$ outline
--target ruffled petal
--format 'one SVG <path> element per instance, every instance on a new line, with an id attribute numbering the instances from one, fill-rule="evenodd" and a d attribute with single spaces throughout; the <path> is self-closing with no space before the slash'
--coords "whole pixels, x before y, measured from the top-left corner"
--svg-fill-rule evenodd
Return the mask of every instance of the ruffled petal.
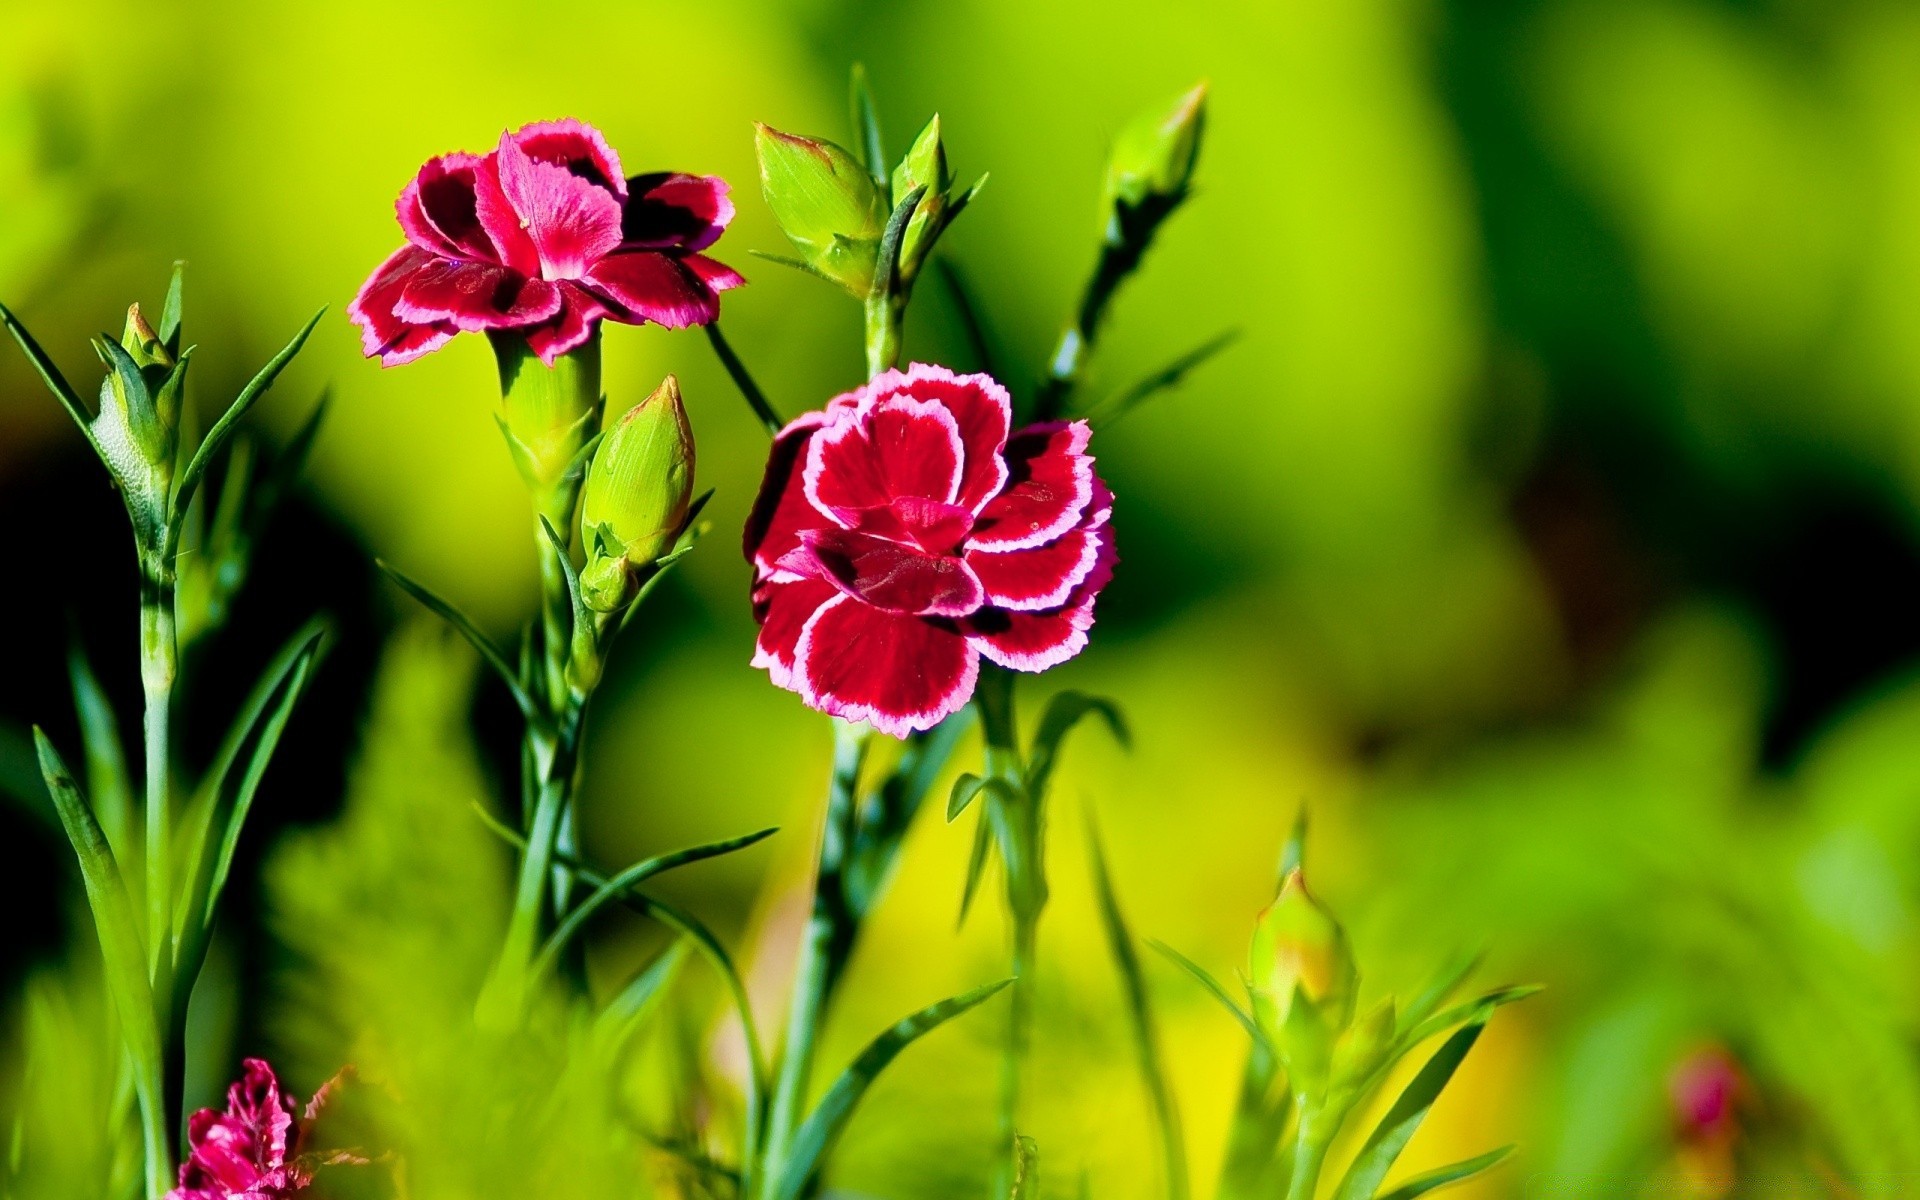
<path id="1" fill-rule="evenodd" d="M 1076 525 L 1094 496 L 1094 459 L 1084 452 L 1092 432 L 1085 421 L 1031 425 L 1008 440 L 1006 455 L 1010 474 L 1007 486 L 983 506 L 969 545 L 994 550 L 1025 549 L 1047 543 Z"/>
<path id="2" fill-rule="evenodd" d="M 347 309 L 350 320 L 361 328 L 364 355 L 379 358 L 383 366 L 394 366 L 411 361 L 445 344 L 456 332 L 451 325 L 436 322 L 423 324 L 401 318 L 394 309 L 406 286 L 421 269 L 443 260 L 413 245 L 405 245 L 387 258 L 364 283 Z"/>
<path id="3" fill-rule="evenodd" d="M 870 399 L 832 419 L 810 445 L 803 476 L 808 497 L 816 506 L 850 528 L 856 526 L 865 510 L 890 507 L 897 497 L 916 497 L 951 503 L 959 483 L 963 450 L 958 427 L 952 415 L 940 403 L 898 395 Z"/>
<path id="4" fill-rule="evenodd" d="M 452 153 L 429 160 L 409 182 L 396 203 L 397 220 L 411 243 L 438 256 L 482 262 L 500 262 L 494 242 L 481 222 L 477 213 L 476 174 L 484 160 L 472 154 Z"/>
<path id="5" fill-rule="evenodd" d="M 865 720 L 884 733 L 899 736 L 930 728 L 963 706 L 972 694 L 978 675 L 978 654 L 950 621 L 882 612 L 844 595 L 829 600 L 807 622 L 796 650 L 798 691 L 809 706 L 848 720 Z"/>
<path id="6" fill-rule="evenodd" d="M 540 256 L 533 240 L 521 217 L 507 197 L 501 182 L 499 156 L 496 150 L 485 155 L 475 169 L 474 183 L 477 218 L 495 247 L 499 262 L 527 276 L 538 276 L 542 273 Z"/>
<path id="7" fill-rule="evenodd" d="M 619 157 L 596 128 L 575 118 L 526 124 L 511 135 L 515 144 L 532 160 L 557 166 L 606 190 L 623 202 L 628 196 L 627 186 Z"/>
<path id="8" fill-rule="evenodd" d="M 964 561 L 956 557 L 928 554 L 897 542 L 852 531 L 828 528 L 804 531 L 801 535 L 802 549 L 784 557 L 778 565 L 796 574 L 823 577 L 848 595 L 874 607 L 896 613 L 956 617 L 975 612 L 987 598 L 980 581 Z"/>
<path id="9" fill-rule="evenodd" d="M 546 321 L 558 314 L 562 302 L 558 287 L 548 280 L 527 277 L 495 265 L 439 258 L 417 270 L 403 288 L 393 310 L 400 318 L 422 323 L 445 322 L 462 331 L 521 328 Z"/>
<path id="10" fill-rule="evenodd" d="M 597 261 L 583 280 L 608 301 L 615 316 L 633 323 L 645 321 L 676 329 L 707 324 L 718 318 L 719 302 L 716 292 L 684 262 L 656 251 L 622 251 Z"/>
<path id="11" fill-rule="evenodd" d="M 828 419 L 824 412 L 808 412 L 792 420 L 775 438 L 763 479 L 743 534 L 743 552 L 761 573 L 772 573 L 778 560 L 800 546 L 800 532 L 831 524 L 804 495 L 801 467 L 813 435 Z"/>
<path id="12" fill-rule="evenodd" d="M 1003 667 L 1026 672 L 1043 671 L 1072 659 L 1086 646 L 1093 619 L 1098 594 L 1111 579 L 1116 558 L 1110 530 L 1103 528 L 1090 531 L 1096 543 L 1096 560 L 1087 577 L 1076 586 L 1066 605 L 1055 609 L 1032 612 L 987 607 L 965 619 L 963 625 L 972 645 L 985 657 Z"/>
<path id="13" fill-rule="evenodd" d="M 529 157 L 512 135 L 503 135 L 495 156 L 501 189 L 538 252 L 542 275 L 549 279 L 578 279 L 620 242 L 621 204 L 613 192 L 563 166 Z"/>
<path id="14" fill-rule="evenodd" d="M 582 345 L 588 338 L 599 321 L 608 315 L 606 308 L 591 293 L 569 281 L 562 281 L 556 284 L 561 303 L 557 315 L 549 321 L 526 331 L 525 336 L 529 346 L 549 367 L 562 355 Z"/>
<path id="15" fill-rule="evenodd" d="M 966 560 L 984 586 L 988 603 L 1001 608 L 1031 611 L 1065 606 L 1077 586 L 1090 577 L 1099 556 L 1101 540 L 1089 530 L 1072 530 L 1058 539 L 1039 547 L 1000 552 L 989 552 L 976 549 L 966 554 Z"/>
<path id="16" fill-rule="evenodd" d="M 792 581 L 765 580 L 756 587 L 753 594 L 754 614 L 761 627 L 751 665 L 766 669 L 772 682 L 783 688 L 799 690 L 794 675 L 797 646 L 806 623 L 822 606 L 840 593 L 830 582 L 811 578 Z"/>
<path id="17" fill-rule="evenodd" d="M 740 273 L 725 264 L 701 254 L 687 254 L 678 257 L 678 261 L 697 276 L 706 286 L 717 292 L 744 286 L 747 281 Z"/>
<path id="18" fill-rule="evenodd" d="M 623 214 L 623 241 L 625 248 L 703 250 L 715 242 L 736 214 L 727 183 L 718 177 L 671 172 L 637 175 L 628 180 L 629 198 Z"/>
<path id="19" fill-rule="evenodd" d="M 977 514 L 986 501 L 1006 486 L 1009 471 L 1003 457 L 1011 422 L 1011 399 L 1005 388 L 986 374 L 958 375 L 942 366 L 914 363 L 904 372 L 892 370 L 879 375 L 869 386 L 869 392 L 877 396 L 899 393 L 940 403 L 954 418 L 962 440 L 964 463 L 962 478 L 954 502 Z"/>

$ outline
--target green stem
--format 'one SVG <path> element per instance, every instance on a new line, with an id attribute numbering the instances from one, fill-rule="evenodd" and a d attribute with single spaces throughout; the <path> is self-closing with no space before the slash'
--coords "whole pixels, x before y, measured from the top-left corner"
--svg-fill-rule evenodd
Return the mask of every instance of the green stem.
<path id="1" fill-rule="evenodd" d="M 823 1017 L 846 965 L 858 930 L 847 903 L 846 873 L 856 822 L 859 774 L 872 734 L 871 726 L 836 720 L 834 760 L 815 879 L 812 910 L 796 970 L 785 1041 L 770 1110 L 764 1169 L 758 1173 L 770 1195 L 793 1136 L 804 1119 L 808 1087 Z"/>
<path id="2" fill-rule="evenodd" d="M 1331 1139 L 1331 1131 L 1321 1132 L 1318 1113 L 1308 1109 L 1302 1113 L 1295 1149 L 1286 1200 L 1313 1200 Z"/>
<path id="3" fill-rule="evenodd" d="M 869 296 L 865 304 L 866 362 L 869 379 L 898 365 L 902 348 L 902 332 L 906 307 L 904 298 L 892 293 Z"/>
<path id="4" fill-rule="evenodd" d="M 149 973 L 158 1029 L 170 1032 L 177 1026 L 172 1010 L 174 955 L 172 943 L 171 814 L 171 711 L 178 666 L 174 585 L 169 571 L 162 564 L 146 568 L 141 591 L 141 670 L 144 696 L 145 882 L 148 915 Z M 146 1078 L 138 1089 L 150 1200 L 160 1200 L 173 1185 L 173 1130 L 178 1127 L 184 1048 L 179 1037 L 169 1037 L 159 1061 L 145 1066 Z"/>
<path id="5" fill-rule="evenodd" d="M 998 1148 L 992 1198 L 1002 1200 L 1011 1194 L 1016 1165 L 1016 1142 L 1023 1067 L 1029 1049 L 1032 1012 L 1033 966 L 1036 954 L 1037 921 L 1016 916 L 1014 920 L 1012 963 L 1013 982 L 1011 986 L 1006 1040 L 1001 1067 L 996 1129 Z"/>
<path id="6" fill-rule="evenodd" d="M 528 733 L 537 784 L 525 849 L 521 857 L 507 935 L 477 1011 L 482 1025 L 504 1030 L 517 1024 L 524 1010 L 528 971 L 543 931 L 550 874 L 555 861 L 554 853 L 570 788 L 572 748 L 570 735 L 533 728 Z"/>

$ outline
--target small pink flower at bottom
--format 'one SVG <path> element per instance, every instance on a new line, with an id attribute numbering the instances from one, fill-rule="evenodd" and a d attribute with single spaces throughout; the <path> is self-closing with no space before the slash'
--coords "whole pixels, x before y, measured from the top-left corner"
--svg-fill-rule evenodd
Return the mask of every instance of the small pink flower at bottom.
<path id="1" fill-rule="evenodd" d="M 323 1084 L 297 1122 L 292 1110 L 292 1097 L 284 1094 L 272 1067 L 261 1059 L 245 1059 L 241 1079 L 230 1086 L 226 1111 L 205 1108 L 193 1114 L 188 1123 L 190 1154 L 179 1173 L 179 1186 L 168 1193 L 167 1200 L 280 1200 L 297 1195 L 310 1185 L 316 1166 L 365 1161 L 345 1152 L 323 1157 L 304 1153 L 304 1141 L 335 1083 Z"/>
<path id="2" fill-rule="evenodd" d="M 814 708 L 900 736 L 934 725 L 967 703 L 977 682 L 979 657 L 1018 671 L 1041 671 L 1074 657 L 1086 644 L 1097 596 L 1115 565 L 1110 493 L 1095 473 L 1086 422 L 1050 422 L 1012 432 L 1009 395 L 994 379 L 916 363 L 905 372 L 890 371 L 792 422 L 778 435 L 745 537 L 745 553 L 754 566 L 754 613 L 761 627 L 753 663 Z"/>

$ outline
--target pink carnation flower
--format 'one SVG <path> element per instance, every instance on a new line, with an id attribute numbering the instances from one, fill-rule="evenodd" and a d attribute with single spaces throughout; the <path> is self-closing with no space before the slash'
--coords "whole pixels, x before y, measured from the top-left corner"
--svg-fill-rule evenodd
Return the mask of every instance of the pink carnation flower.
<path id="1" fill-rule="evenodd" d="M 273 1068 L 261 1059 L 245 1059 L 242 1078 L 230 1086 L 226 1112 L 206 1108 L 193 1114 L 188 1123 L 189 1159 L 180 1167 L 179 1186 L 168 1193 L 167 1200 L 280 1200 L 297 1195 L 311 1184 L 314 1166 L 364 1161 L 345 1153 L 321 1159 L 303 1153 L 304 1140 L 333 1086 L 330 1082 L 316 1093 L 297 1123 L 292 1111 L 292 1098 L 283 1094 Z"/>
<path id="2" fill-rule="evenodd" d="M 941 367 L 916 364 L 904 373 L 894 370 L 792 422 L 778 435 L 745 537 L 745 552 L 755 569 L 754 610 L 761 627 L 753 663 L 812 707 L 898 736 L 934 725 L 966 704 L 977 681 L 979 657 L 1021 671 L 1041 671 L 1074 657 L 1086 644 L 1097 595 L 1110 579 L 1114 562 L 1110 493 L 1094 472 L 1086 422 L 1039 424 L 1010 434 L 1011 409 L 1007 391 L 987 375 L 958 376 Z"/>
<path id="3" fill-rule="evenodd" d="M 483 156 L 455 152 L 428 161 L 401 194 L 395 208 L 407 242 L 376 269 L 347 309 L 361 329 L 364 353 L 388 366 L 409 362 L 443 345 L 459 331 L 512 330 L 522 334 L 546 363 L 584 343 L 601 319 L 678 328 L 709 323 L 718 317 L 718 293 L 745 283 L 734 270 L 699 253 L 717 240 L 735 213 L 724 180 L 673 172 L 624 177 L 619 158 L 596 129 L 575 119 L 531 124 L 502 137 L 496 149 Z"/>

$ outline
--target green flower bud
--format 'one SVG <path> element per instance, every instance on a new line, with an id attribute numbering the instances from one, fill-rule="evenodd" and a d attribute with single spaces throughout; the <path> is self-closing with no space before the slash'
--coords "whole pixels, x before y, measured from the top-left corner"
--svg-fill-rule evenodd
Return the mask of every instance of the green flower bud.
<path id="1" fill-rule="evenodd" d="M 670 374 L 650 396 L 631 409 L 607 430 L 588 468 L 581 507 L 581 539 L 589 559 L 581 577 L 584 599 L 597 611 L 615 611 L 633 599 L 632 568 L 649 565 L 669 550 L 686 522 L 694 484 L 695 446 L 676 379 Z"/>
<path id="2" fill-rule="evenodd" d="M 765 198 L 782 228 L 809 267 L 863 299 L 870 291 L 876 268 L 877 249 L 888 215 L 884 197 L 871 176 L 849 152 L 831 142 L 792 135 L 759 123 L 756 127 L 756 148 Z"/>
<path id="3" fill-rule="evenodd" d="M 537 505 L 560 527 L 571 516 L 572 502 L 566 485 L 577 456 L 593 434 L 600 404 L 601 362 L 598 330 L 581 346 L 557 358 L 551 366 L 541 361 L 522 336 L 507 331 L 492 336 L 502 396 L 499 422 L 520 475 L 535 495 Z"/>
<path id="4" fill-rule="evenodd" d="M 1107 168 L 1105 190 L 1108 208 L 1121 204 L 1136 208 L 1150 200 L 1177 200 L 1185 195 L 1197 159 L 1203 131 L 1207 85 L 1202 83 L 1180 97 L 1169 111 L 1157 110 L 1137 118 L 1123 129 L 1116 140 Z"/>
<path id="5" fill-rule="evenodd" d="M 104 334 L 94 338 L 94 347 L 107 371 L 100 393 L 99 413 L 93 423 L 95 436 L 107 458 L 108 466 L 129 496 L 156 523 L 164 520 L 165 503 L 174 470 L 186 363 L 183 355 L 178 361 L 148 324 L 138 304 L 129 307 L 122 337 L 117 342 Z"/>
<path id="6" fill-rule="evenodd" d="M 891 203 L 897 207 L 918 187 L 926 188 L 904 231 L 899 254 L 899 277 L 905 283 L 911 282 L 947 221 L 952 200 L 949 195 L 952 179 L 942 143 L 940 117 L 935 113 L 891 175 Z"/>
<path id="7" fill-rule="evenodd" d="M 1270 1033 L 1286 1027 L 1295 999 L 1305 999 L 1335 1031 L 1345 1027 L 1351 1019 L 1357 984 L 1357 975 L 1346 934 L 1335 918 L 1308 892 L 1298 867 L 1287 872 L 1274 902 L 1259 916 L 1249 954 L 1249 973 L 1256 1017 Z"/>

